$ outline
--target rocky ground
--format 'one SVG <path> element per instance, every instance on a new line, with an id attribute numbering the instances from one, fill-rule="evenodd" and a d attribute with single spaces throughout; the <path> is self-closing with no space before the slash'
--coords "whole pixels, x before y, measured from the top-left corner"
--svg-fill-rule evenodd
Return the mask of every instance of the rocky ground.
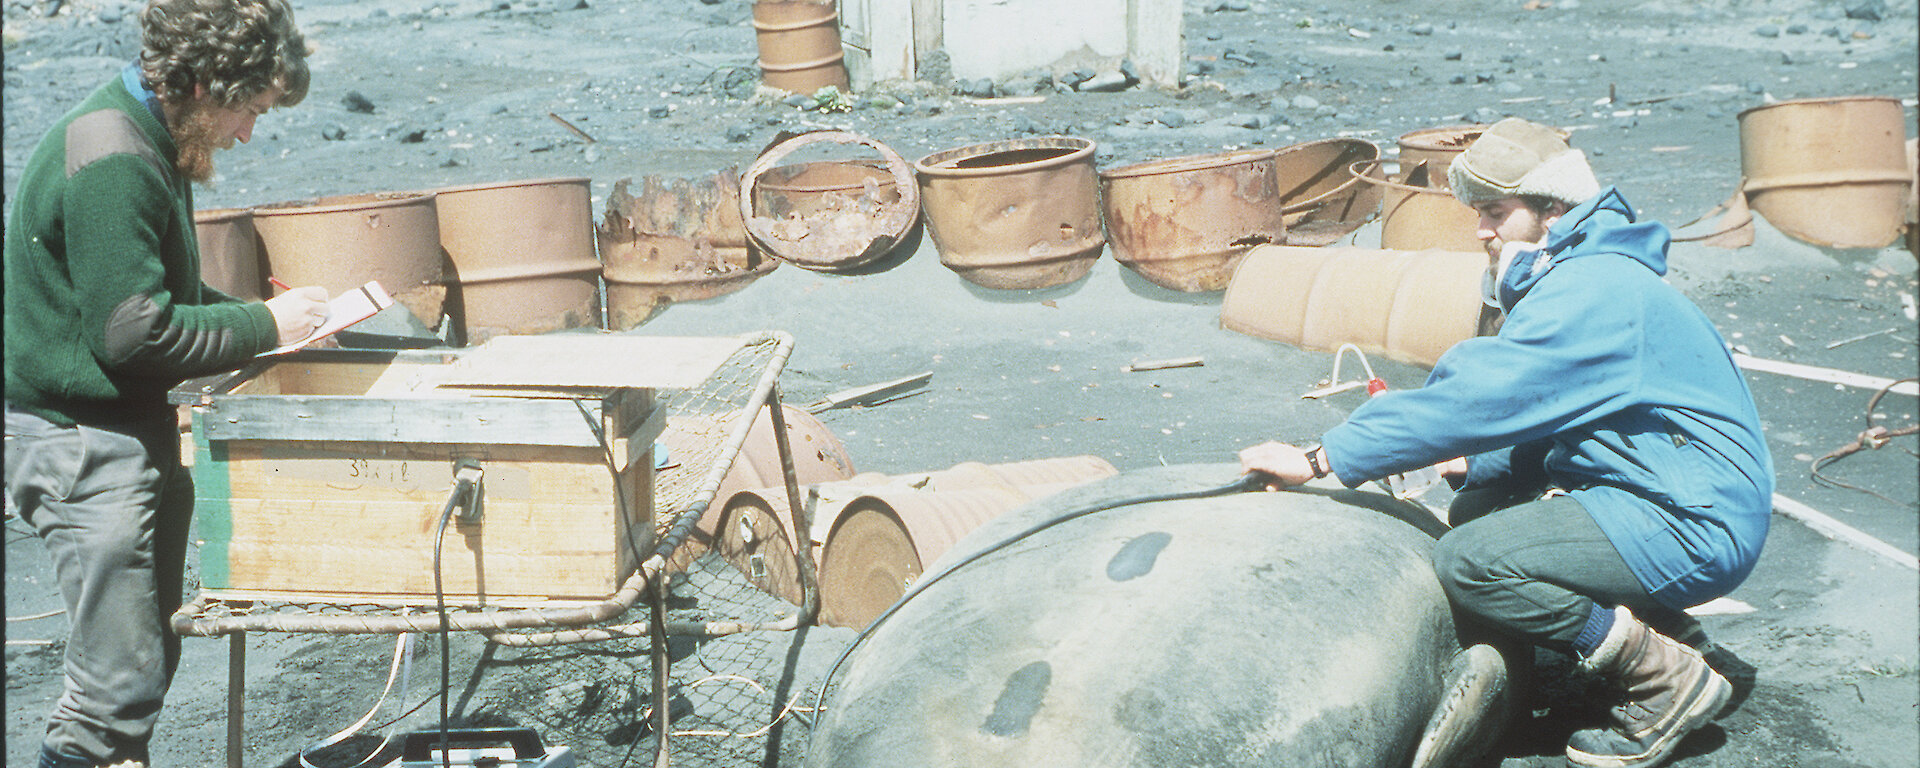
<path id="1" fill-rule="evenodd" d="M 1382 145 L 1413 129 L 1518 116 L 1563 126 L 1646 216 L 1679 225 L 1728 197 L 1740 180 L 1738 113 L 1776 99 L 1863 94 L 1903 97 L 1908 135 L 1915 135 L 1916 12 L 1913 0 L 1396 1 L 1292 4 L 1255 0 L 1186 2 L 1189 78 L 1183 88 L 1076 92 L 1074 72 L 1034 73 L 994 83 L 937 81 L 872 88 L 836 109 L 758 91 L 745 0 L 306 0 L 295 7 L 314 51 L 314 87 L 304 104 L 263 118 L 251 143 L 221 155 L 221 177 L 197 194 L 200 208 L 252 205 L 326 195 L 558 176 L 590 177 L 597 209 L 623 177 L 700 175 L 748 163 L 779 131 L 840 127 L 880 140 L 910 160 L 941 149 L 1023 135 L 1072 134 L 1097 141 L 1099 166 L 1348 135 Z M 929 238 L 910 260 L 879 274 L 841 278 L 784 267 L 728 298 L 671 306 L 640 330 L 680 336 L 781 328 L 799 340 L 783 384 L 792 401 L 931 370 L 928 393 L 881 406 L 823 414 L 863 471 L 910 472 L 954 464 L 1093 453 L 1123 468 L 1228 461 L 1240 446 L 1271 437 L 1308 441 L 1358 404 L 1357 396 L 1301 401 L 1330 368 L 1331 357 L 1219 330 L 1218 294 L 1173 294 L 1104 259 L 1081 282 L 1036 292 L 973 288 L 944 269 Z M 1761 672 L 1757 689 L 1740 709 L 1687 741 L 1676 766 L 1913 766 L 1920 751 L 1920 584 L 1912 570 L 1778 516 L 1760 567 L 1708 629 Z M 1788 240 L 1761 221 L 1755 245 L 1736 250 L 1676 245 L 1673 277 L 1741 350 L 1755 356 L 1895 378 L 1915 375 L 1915 258 L 1904 250 L 1835 251 Z M 464 635 L 454 640 L 452 710 L 460 722 L 533 725 L 597 765 L 641 763 L 649 740 L 638 719 L 648 685 L 643 647 L 618 642 L 551 651 L 496 648 Z M 789 699 L 803 700 L 850 633 L 817 629 L 674 642 L 677 714 L 683 765 L 799 765 L 808 734 L 803 716 L 756 734 Z M 1808 462 L 1856 438 L 1871 390 L 1751 372 L 1778 471 L 1779 492 L 1909 554 L 1920 548 L 1913 437 L 1835 463 L 1828 474 L 1888 498 L 1812 483 Z M 4 41 L 5 192 L 11 201 L 20 168 L 43 128 L 136 53 L 136 6 L 114 0 L 6 0 Z M 351 724 L 379 698 L 393 638 L 254 634 L 246 661 L 247 765 L 298 765 L 298 751 Z M 7 521 L 7 764 L 29 764 L 45 712 L 60 689 L 61 618 L 12 622 L 58 606 L 43 552 L 18 519 Z M 154 746 L 159 766 L 220 762 L 227 699 L 225 642 L 193 638 Z M 389 720 L 408 731 L 437 721 L 437 652 L 420 643 L 408 692 L 395 695 L 362 734 L 313 758 L 318 765 L 352 765 Z M 1557 765 L 1560 743 L 1583 713 L 1563 692 L 1544 687 L 1495 760 L 1504 767 Z M 758 616 L 781 607 L 703 571 L 676 588 L 678 611 Z M 1889 395 L 1873 418 L 1892 427 L 1914 421 L 1914 398 Z M 1125 374 L 1130 361 L 1203 355 L 1204 367 Z M 1418 386 L 1420 369 L 1375 361 L 1394 387 Z"/>

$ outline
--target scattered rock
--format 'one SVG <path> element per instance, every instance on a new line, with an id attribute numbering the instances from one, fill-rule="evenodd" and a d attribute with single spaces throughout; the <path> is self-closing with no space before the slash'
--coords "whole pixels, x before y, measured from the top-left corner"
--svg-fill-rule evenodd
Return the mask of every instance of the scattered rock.
<path id="1" fill-rule="evenodd" d="M 1211 74 L 1214 69 L 1213 62 L 1203 59 L 1195 58 L 1189 60 L 1186 69 L 1186 74 L 1197 76 L 1203 76 Z"/>
<path id="2" fill-rule="evenodd" d="M 970 80 L 960 81 L 955 84 L 955 91 L 957 95 L 978 98 L 991 98 L 994 94 L 994 82 L 989 78 L 980 78 Z"/>
<path id="3" fill-rule="evenodd" d="M 1888 6 L 1884 0 L 1865 0 L 1847 5 L 1845 12 L 1846 18 L 1869 21 L 1882 21 L 1888 10 Z"/>
<path id="4" fill-rule="evenodd" d="M 653 105 L 648 110 L 648 117 L 656 119 L 663 119 L 671 116 L 672 110 L 672 105 Z"/>
<path id="5" fill-rule="evenodd" d="M 321 136 L 323 140 L 331 141 L 335 141 L 344 139 L 346 135 L 346 128 L 338 123 L 330 122 L 321 127 Z"/>
<path id="6" fill-rule="evenodd" d="M 1753 30 L 1753 34 L 1760 37 L 1767 38 L 1778 38 L 1781 33 L 1780 27 L 1772 24 L 1766 24 L 1758 27 Z"/>
<path id="7" fill-rule="evenodd" d="M 411 144 L 424 142 L 427 132 L 425 129 L 414 129 L 402 133 L 399 139 L 400 143 L 404 143 Z"/>
<path id="8" fill-rule="evenodd" d="M 739 143 L 748 141 L 754 135 L 754 127 L 749 124 L 736 124 L 726 129 L 726 140 L 731 143 Z"/>
<path id="9" fill-rule="evenodd" d="M 1106 72 L 1095 76 L 1081 83 L 1077 89 L 1083 92 L 1115 92 L 1127 90 L 1133 84 L 1133 80 L 1120 72 Z"/>
<path id="10" fill-rule="evenodd" d="M 1302 94 L 1294 97 L 1290 102 L 1290 106 L 1296 110 L 1305 111 L 1312 111 L 1318 109 L 1322 103 L 1310 96 Z"/>
<path id="11" fill-rule="evenodd" d="M 1049 73 L 1042 71 L 1027 71 L 1016 75 L 999 84 L 995 89 L 998 95 L 1007 96 L 1024 96 L 1044 93 L 1052 90 L 1053 80 Z"/>
<path id="12" fill-rule="evenodd" d="M 1156 121 L 1171 128 L 1179 128 L 1185 126 L 1187 122 L 1185 115 L 1177 110 L 1166 110 L 1156 115 Z"/>
<path id="13" fill-rule="evenodd" d="M 1444 60 L 1451 61 L 1458 61 L 1463 59 L 1463 51 L 1457 50 L 1449 50 L 1443 54 Z"/>
<path id="14" fill-rule="evenodd" d="M 1416 36 L 1431 36 L 1434 32 L 1434 27 L 1432 24 L 1423 22 L 1415 25 L 1409 29 L 1410 33 Z"/>
<path id="15" fill-rule="evenodd" d="M 1785 33 L 1792 35 L 1803 35 L 1809 32 L 1809 26 L 1803 23 L 1794 23 L 1785 28 Z"/>
<path id="16" fill-rule="evenodd" d="M 1257 114 L 1237 113 L 1222 119 L 1226 124 L 1247 129 L 1258 129 L 1266 127 L 1271 124 L 1271 120 L 1268 116 Z"/>
<path id="17" fill-rule="evenodd" d="M 1077 89 L 1084 83 L 1094 78 L 1097 73 L 1089 68 L 1077 68 L 1061 76 L 1061 82 L 1070 88 Z"/>
<path id="18" fill-rule="evenodd" d="M 349 112 L 365 114 L 372 114 L 375 110 L 375 106 L 372 101 L 356 90 L 350 90 L 342 99 L 343 104 Z"/>

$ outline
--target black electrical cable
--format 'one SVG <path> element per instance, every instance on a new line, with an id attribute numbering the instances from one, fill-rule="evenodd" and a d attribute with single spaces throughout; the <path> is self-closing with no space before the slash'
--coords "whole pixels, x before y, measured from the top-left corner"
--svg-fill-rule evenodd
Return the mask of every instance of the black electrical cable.
<path id="1" fill-rule="evenodd" d="M 1249 472 L 1224 485 L 1193 490 L 1144 495 L 1104 501 L 1071 509 L 985 547 L 915 582 L 914 586 L 868 624 L 836 659 L 821 680 L 814 707 L 816 717 L 822 712 L 826 693 L 833 676 L 855 648 L 909 601 L 935 582 L 984 557 L 1064 522 L 1112 509 L 1149 503 L 1204 498 L 1261 490 L 1274 482 L 1271 476 L 1258 472 Z"/>
<path id="2" fill-rule="evenodd" d="M 460 481 L 456 475 L 454 491 L 450 492 L 448 500 L 439 518 L 435 537 L 433 561 L 435 597 L 440 620 L 440 636 L 442 648 L 440 659 L 441 689 L 439 693 L 440 705 L 440 734 L 441 764 L 443 768 L 450 766 L 450 749 L 448 727 L 449 711 L 447 694 L 450 690 L 450 626 L 442 580 L 442 545 L 446 527 L 461 495 L 458 489 Z"/>

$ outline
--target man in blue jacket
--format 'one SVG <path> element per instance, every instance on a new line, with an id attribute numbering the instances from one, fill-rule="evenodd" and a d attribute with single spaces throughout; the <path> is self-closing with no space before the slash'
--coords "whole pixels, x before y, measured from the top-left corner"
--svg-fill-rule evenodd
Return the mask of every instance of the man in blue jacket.
<path id="1" fill-rule="evenodd" d="M 1435 569 L 1455 607 L 1509 637 L 1576 654 L 1583 665 L 1625 688 L 1608 724 L 1573 733 L 1565 750 L 1571 766 L 1645 768 L 1663 762 L 1683 736 L 1712 718 L 1731 697 L 1731 685 L 1691 647 L 1668 636 L 1698 626 L 1681 611 L 1730 592 L 1750 574 L 1767 533 L 1773 485 L 1770 460 L 1752 397 L 1715 327 L 1681 293 L 1663 281 L 1670 233 L 1659 223 L 1641 222 L 1616 188 L 1600 189 L 1583 155 L 1546 126 L 1509 118 L 1489 127 L 1448 169 L 1454 196 L 1480 212 L 1479 235 L 1491 257 L 1487 299 L 1506 314 L 1498 335 L 1464 340 L 1439 359 L 1425 387 L 1373 397 L 1309 449 L 1269 442 L 1242 451 L 1242 465 L 1290 485 L 1330 476 L 1349 486 L 1437 464 L 1461 492 L 1449 514 L 1454 528 L 1435 545 Z"/>

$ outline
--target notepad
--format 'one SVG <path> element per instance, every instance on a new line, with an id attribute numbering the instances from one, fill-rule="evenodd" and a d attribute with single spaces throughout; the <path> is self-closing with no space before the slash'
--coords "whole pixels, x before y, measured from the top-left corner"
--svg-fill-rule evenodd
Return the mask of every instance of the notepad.
<path id="1" fill-rule="evenodd" d="M 328 302 L 328 312 L 326 320 L 308 336 L 296 342 L 278 347 L 260 356 L 272 356 L 295 351 L 362 321 L 393 304 L 393 300 L 377 281 L 370 281 L 364 285 L 336 296 Z"/>

